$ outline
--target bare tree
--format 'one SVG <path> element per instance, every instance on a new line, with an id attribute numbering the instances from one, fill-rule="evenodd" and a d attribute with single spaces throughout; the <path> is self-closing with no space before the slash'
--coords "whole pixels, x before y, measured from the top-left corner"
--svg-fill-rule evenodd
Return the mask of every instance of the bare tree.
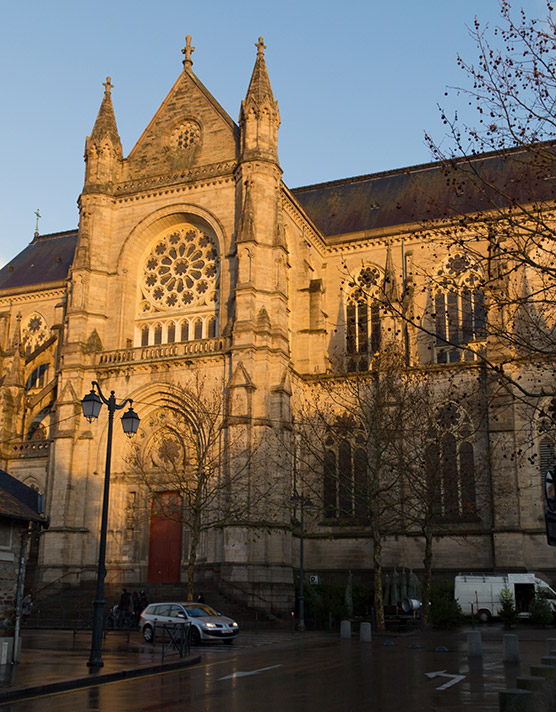
<path id="1" fill-rule="evenodd" d="M 433 537 L 462 537 L 470 525 L 475 529 L 481 518 L 490 524 L 492 501 L 486 456 L 477 445 L 484 432 L 484 412 L 476 379 L 470 384 L 453 373 L 428 373 L 425 368 L 407 368 L 399 351 L 392 347 L 373 358 L 372 371 L 333 377 L 311 385 L 311 393 L 297 409 L 295 420 L 296 446 L 296 474 L 302 485 L 320 505 L 323 522 L 331 526 L 350 526 L 373 540 L 374 605 L 378 630 L 384 630 L 384 604 L 382 591 L 383 547 L 386 540 L 394 535 L 421 537 L 423 542 L 423 612 L 425 623 L 429 622 L 429 605 L 433 563 Z"/>
<path id="2" fill-rule="evenodd" d="M 404 528 L 407 533 L 417 533 L 422 537 L 424 546 L 423 559 L 422 612 L 424 625 L 430 625 L 430 597 L 433 567 L 433 543 L 435 537 L 464 537 L 469 523 L 474 527 L 482 520 L 490 525 L 492 510 L 491 482 L 488 473 L 487 453 L 481 454 L 480 442 L 484 437 L 484 407 L 476 383 L 466 387 L 453 374 L 433 375 L 420 369 L 410 372 L 414 381 L 411 417 L 405 419 L 400 440 L 399 458 L 404 475 L 402 508 Z"/>
<path id="3" fill-rule="evenodd" d="M 433 155 L 439 163 L 436 172 L 410 172 L 411 188 L 406 192 L 404 209 L 420 224 L 415 238 L 425 240 L 428 259 L 416 259 L 403 267 L 408 278 L 403 288 L 404 298 L 396 302 L 385 288 L 384 305 L 418 333 L 427 335 L 436 343 L 468 354 L 460 360 L 480 360 L 519 396 L 540 396 L 555 392 L 553 359 L 556 348 L 556 218 L 554 195 L 556 163 L 556 26 L 549 1 L 545 19 L 529 18 L 524 11 L 514 12 L 508 0 L 501 0 L 499 27 L 489 28 L 476 19 L 469 31 L 477 46 L 477 60 L 473 64 L 460 57 L 457 61 L 468 79 L 465 85 L 446 92 L 465 104 L 465 112 L 441 110 L 448 134 L 438 139 L 426 135 Z M 534 383 L 516 377 L 511 365 L 524 358 L 534 365 L 541 379 Z M 469 108 L 474 109 L 477 121 L 467 120 Z"/>
<path id="4" fill-rule="evenodd" d="M 161 400 L 160 407 L 150 416 L 154 424 L 147 442 L 134 448 L 130 465 L 142 480 L 156 505 L 155 517 L 182 522 L 189 532 L 189 551 L 187 567 L 187 596 L 192 599 L 194 591 L 194 578 L 199 546 L 202 533 L 218 527 L 234 524 L 252 526 L 255 519 L 260 524 L 259 512 L 264 502 L 266 520 L 270 522 L 274 483 L 252 477 L 251 471 L 254 460 L 264 448 L 262 441 L 253 442 L 243 427 L 235 435 L 225 419 L 225 394 L 219 383 L 211 383 L 197 373 L 189 386 L 172 388 Z M 174 497 L 159 497 L 160 492 L 174 492 Z"/>
<path id="5" fill-rule="evenodd" d="M 375 359 L 372 372 L 322 379 L 311 385 L 311 393 L 299 407 L 295 415 L 296 475 L 303 485 L 320 504 L 324 521 L 331 526 L 352 525 L 371 536 L 373 543 L 374 601 L 377 629 L 384 630 L 384 607 L 382 589 L 382 552 L 385 539 L 404 530 L 401 503 L 404 477 L 402 451 L 406 420 L 412 416 L 418 382 L 402 370 L 399 355 L 392 350 Z"/>

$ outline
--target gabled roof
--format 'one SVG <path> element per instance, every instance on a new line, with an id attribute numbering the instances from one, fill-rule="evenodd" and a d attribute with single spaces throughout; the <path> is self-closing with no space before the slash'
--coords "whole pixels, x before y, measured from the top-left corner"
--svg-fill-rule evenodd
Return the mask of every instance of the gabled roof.
<path id="1" fill-rule="evenodd" d="M 196 120 L 203 126 L 203 136 L 200 145 L 201 152 L 198 157 L 194 152 L 190 159 L 195 158 L 194 165 L 209 162 L 235 160 L 239 135 L 239 127 L 191 70 L 187 70 L 181 73 L 168 94 L 125 160 L 130 176 L 155 175 L 164 174 L 179 167 L 190 167 L 189 163 L 183 166 L 179 161 L 187 161 L 186 156 L 174 155 L 175 151 L 168 151 L 170 134 L 185 121 Z M 209 158 L 203 158 L 203 153 L 210 145 Z M 219 154 L 218 159 L 213 158 L 215 153 Z"/>
<path id="2" fill-rule="evenodd" d="M 74 230 L 35 237 L 29 245 L 0 270 L 0 290 L 12 289 L 36 285 L 43 283 L 63 282 L 67 277 L 72 264 L 77 242 L 78 230 Z"/>
<path id="3" fill-rule="evenodd" d="M 21 482 L 4 471 L 0 469 L 0 516 L 27 521 L 43 521 L 43 517 L 39 514 L 39 493 L 35 490 Z"/>

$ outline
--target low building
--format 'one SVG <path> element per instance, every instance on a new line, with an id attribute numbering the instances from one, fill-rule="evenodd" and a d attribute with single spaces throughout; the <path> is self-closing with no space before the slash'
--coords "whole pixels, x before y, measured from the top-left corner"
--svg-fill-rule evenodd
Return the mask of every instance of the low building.
<path id="1" fill-rule="evenodd" d="M 24 484 L 0 469 L 0 665 L 19 659 L 19 644 L 14 647 L 14 640 L 19 640 L 19 634 L 22 603 L 24 592 L 25 571 L 30 532 L 32 526 L 39 527 L 46 521 L 42 515 L 42 497 L 36 490 Z"/>

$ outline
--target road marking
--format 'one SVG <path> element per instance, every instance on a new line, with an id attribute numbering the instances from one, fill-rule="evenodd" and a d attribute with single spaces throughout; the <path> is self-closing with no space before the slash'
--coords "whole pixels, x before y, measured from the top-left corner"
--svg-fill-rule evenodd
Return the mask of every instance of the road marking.
<path id="1" fill-rule="evenodd" d="M 236 678 L 249 676 L 258 674 L 262 672 L 278 668 L 284 666 L 281 664 L 272 666 L 258 669 L 250 671 L 239 671 L 230 675 L 219 678 L 219 682 L 221 680 L 233 679 Z"/>
<path id="2" fill-rule="evenodd" d="M 449 674 L 444 670 L 440 671 L 425 673 L 426 676 L 430 678 L 439 677 L 437 676 L 452 678 L 452 679 L 440 686 L 435 689 L 439 690 L 444 690 L 452 686 L 465 679 L 465 675 L 453 674 Z"/>

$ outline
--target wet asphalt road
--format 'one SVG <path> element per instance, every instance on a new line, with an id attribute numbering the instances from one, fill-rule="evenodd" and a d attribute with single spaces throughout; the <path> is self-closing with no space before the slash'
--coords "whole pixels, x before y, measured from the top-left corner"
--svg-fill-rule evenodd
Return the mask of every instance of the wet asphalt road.
<path id="1" fill-rule="evenodd" d="M 372 644 L 362 644 L 357 640 L 343 641 L 335 637 L 312 638 L 295 644 L 285 642 L 258 647 L 256 639 L 237 641 L 237 646 L 202 646 L 202 663 L 181 671 L 101 685 L 93 688 L 0 705 L 0 712 L 82 712 L 96 710 L 103 712 L 174 712 L 188 710 L 207 712 L 319 712 L 371 710 L 381 712 L 448 712 L 471 709 L 483 712 L 498 710 L 498 690 L 514 686 L 516 674 L 529 674 L 529 665 L 539 663 L 545 649 L 544 636 L 520 643 L 522 666 L 503 665 L 501 635 L 483 639 L 483 664 L 469 665 L 465 635 L 435 633 L 392 639 L 374 638 Z"/>

